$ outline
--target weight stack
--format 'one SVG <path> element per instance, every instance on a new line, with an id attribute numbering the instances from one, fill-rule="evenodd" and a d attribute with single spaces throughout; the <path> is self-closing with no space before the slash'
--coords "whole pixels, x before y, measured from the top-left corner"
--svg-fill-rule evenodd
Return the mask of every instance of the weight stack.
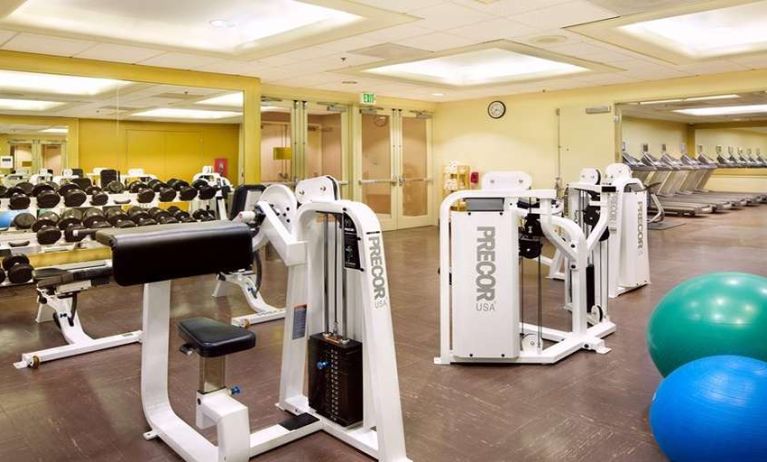
<path id="1" fill-rule="evenodd" d="M 358 423 L 363 419 L 363 370 L 362 343 L 351 339 L 342 342 L 334 337 L 326 337 L 322 332 L 311 336 L 308 343 L 309 405 L 322 416 L 345 427 Z"/>

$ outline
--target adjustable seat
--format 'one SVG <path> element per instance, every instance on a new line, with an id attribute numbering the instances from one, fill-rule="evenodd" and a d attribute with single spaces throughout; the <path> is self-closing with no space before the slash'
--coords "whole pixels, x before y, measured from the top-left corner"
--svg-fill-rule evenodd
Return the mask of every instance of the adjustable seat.
<path id="1" fill-rule="evenodd" d="M 256 337 L 254 333 L 245 329 L 204 317 L 196 317 L 181 321 L 178 325 L 179 336 L 186 342 L 182 347 L 182 351 L 194 351 L 200 356 L 206 358 L 218 357 L 250 349 L 256 345 Z"/>

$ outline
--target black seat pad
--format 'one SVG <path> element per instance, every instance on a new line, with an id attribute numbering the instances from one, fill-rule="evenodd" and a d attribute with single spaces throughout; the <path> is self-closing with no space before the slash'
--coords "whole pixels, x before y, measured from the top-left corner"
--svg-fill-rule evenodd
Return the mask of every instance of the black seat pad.
<path id="1" fill-rule="evenodd" d="M 253 259 L 251 231 L 247 224 L 222 221 L 212 221 L 204 223 L 171 224 L 132 228 L 116 228 L 100 230 L 96 233 L 96 240 L 112 248 L 112 262 L 115 281 L 122 286 L 156 282 L 201 275 L 235 271 L 251 267 Z"/>
<path id="2" fill-rule="evenodd" d="M 256 343 L 256 337 L 254 333 L 245 329 L 204 317 L 196 317 L 181 321 L 178 325 L 179 334 L 189 347 L 203 357 L 217 357 L 253 348 Z"/>

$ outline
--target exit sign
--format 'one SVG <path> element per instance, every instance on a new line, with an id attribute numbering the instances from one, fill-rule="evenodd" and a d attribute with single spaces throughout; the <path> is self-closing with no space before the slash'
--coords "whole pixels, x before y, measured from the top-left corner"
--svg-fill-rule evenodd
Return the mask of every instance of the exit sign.
<path id="1" fill-rule="evenodd" d="M 374 93 L 370 92 L 362 92 L 360 95 L 360 103 L 364 105 L 374 105 L 376 102 L 376 97 Z"/>

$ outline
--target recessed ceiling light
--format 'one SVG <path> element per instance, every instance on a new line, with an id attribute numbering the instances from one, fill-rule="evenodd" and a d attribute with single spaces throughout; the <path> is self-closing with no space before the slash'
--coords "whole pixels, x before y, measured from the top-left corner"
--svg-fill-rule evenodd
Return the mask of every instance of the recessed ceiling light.
<path id="1" fill-rule="evenodd" d="M 68 128 L 64 127 L 53 127 L 41 130 L 40 129 L 40 133 L 59 134 L 67 134 L 68 132 Z"/>
<path id="2" fill-rule="evenodd" d="M 432 93 L 432 96 L 441 97 L 441 96 L 445 96 L 445 94 L 440 92 L 439 92 Z"/>
<path id="3" fill-rule="evenodd" d="M 742 105 L 736 106 L 710 107 L 683 109 L 675 110 L 674 112 L 697 116 L 735 115 L 736 114 L 750 114 L 763 113 L 767 112 L 767 104 L 759 104 L 755 105 Z"/>
<path id="4" fill-rule="evenodd" d="M 238 92 L 234 93 L 231 93 L 209 98 L 197 102 L 194 104 L 207 105 L 223 106 L 236 107 L 242 107 L 243 103 L 243 96 L 242 92 Z"/>
<path id="5" fill-rule="evenodd" d="M 41 111 L 48 110 L 66 103 L 59 102 L 40 100 L 7 99 L 0 99 L 0 109 L 23 111 Z"/>
<path id="6" fill-rule="evenodd" d="M 459 86 L 478 85 L 501 82 L 535 79 L 586 72 L 586 68 L 563 62 L 538 57 L 501 48 L 487 48 L 479 50 L 452 55 L 378 67 L 366 70 L 365 72 L 406 79 Z"/>
<path id="7" fill-rule="evenodd" d="M 261 107 L 261 112 L 289 112 L 288 108 L 281 107 L 281 106 L 270 105 L 266 105 Z"/>
<path id="8" fill-rule="evenodd" d="M 216 19 L 209 21 L 210 25 L 216 28 L 232 28 L 236 26 L 236 25 L 237 24 L 232 21 L 227 20 L 223 19 Z"/>
<path id="9" fill-rule="evenodd" d="M 347 85 L 354 85 L 358 84 L 358 81 L 354 80 L 345 80 L 340 83 Z"/>
<path id="10" fill-rule="evenodd" d="M 97 95 L 130 84 L 130 82 L 117 80 L 96 78 L 71 76 L 37 73 L 0 70 L 0 89 L 4 90 L 67 95 L 83 95 L 88 96 Z"/>
<path id="11" fill-rule="evenodd" d="M 679 98 L 675 99 L 660 100 L 650 101 L 642 101 L 638 103 L 641 105 L 664 104 L 668 103 L 672 103 L 684 101 L 684 99 L 682 98 Z"/>
<path id="12" fill-rule="evenodd" d="M 240 116 L 242 112 L 188 109 L 174 108 L 159 108 L 133 113 L 132 116 L 163 118 L 190 119 L 203 119 L 208 120 L 228 118 Z"/>
<path id="13" fill-rule="evenodd" d="M 563 43 L 569 39 L 563 35 L 545 35 L 543 36 L 535 37 L 529 40 L 529 42 L 541 45 L 551 45 Z"/>
<path id="14" fill-rule="evenodd" d="M 697 101 L 712 100 L 729 99 L 740 98 L 740 95 L 734 94 L 728 94 L 724 95 L 719 95 L 709 96 L 697 97 L 685 98 L 684 101 Z"/>
<path id="15" fill-rule="evenodd" d="M 620 26 L 618 30 L 660 47 L 669 49 L 694 58 L 704 58 L 749 52 L 767 49 L 767 30 L 764 20 L 767 15 L 767 1 L 759 1 L 740 5 L 646 21 Z"/>

